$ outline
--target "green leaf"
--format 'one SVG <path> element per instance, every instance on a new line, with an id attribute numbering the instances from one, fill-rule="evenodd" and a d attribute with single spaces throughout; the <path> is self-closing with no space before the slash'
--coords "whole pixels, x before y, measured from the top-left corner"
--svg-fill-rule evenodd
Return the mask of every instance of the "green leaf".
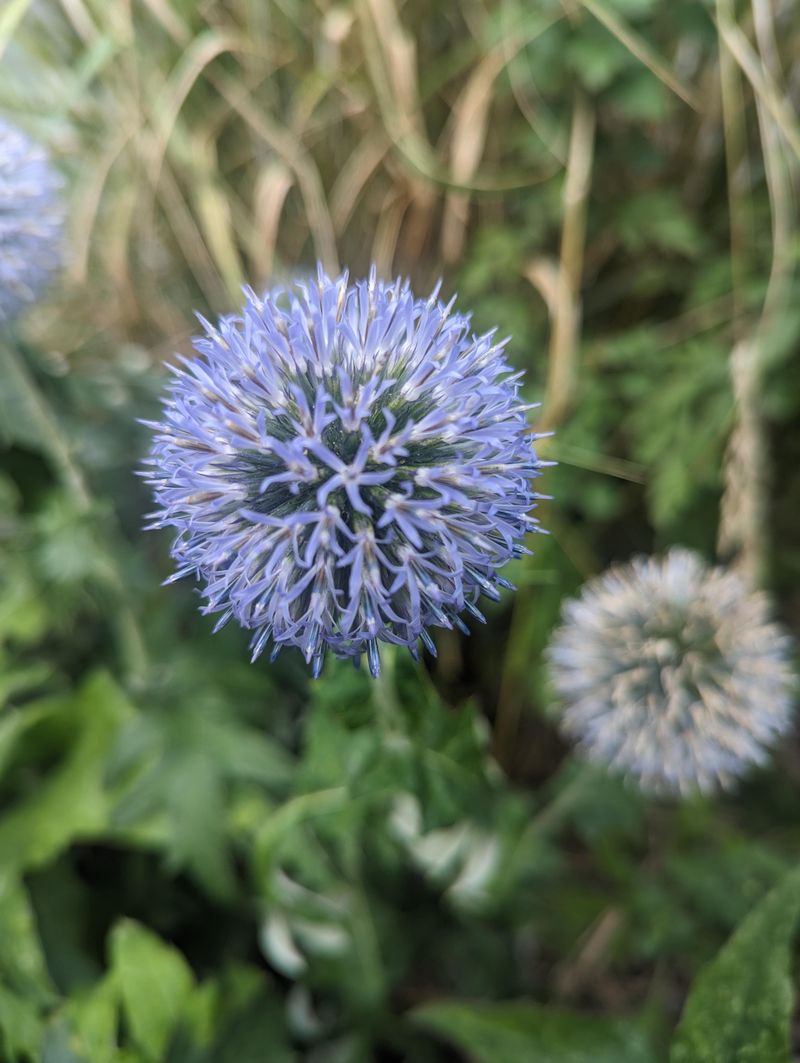
<path id="1" fill-rule="evenodd" d="M 253 967 L 239 966 L 225 969 L 218 978 L 199 984 L 184 1007 L 185 1027 L 195 1045 L 203 1051 L 189 1057 L 193 1063 L 258 1063 L 264 1060 L 274 1063 L 286 1063 L 295 1058 L 289 1049 L 284 1001 L 262 971 Z"/>
<path id="2" fill-rule="evenodd" d="M 642 1031 L 633 1023 L 592 1016 L 520 1002 L 490 1004 L 482 1003 L 441 1002 L 418 1008 L 411 1015 L 415 1022 L 457 1046 L 478 1063 L 577 1063 L 646 1063 L 654 1058 Z"/>
<path id="3" fill-rule="evenodd" d="M 70 1031 L 70 1044 L 80 1057 L 91 1063 L 116 1063 L 119 998 L 118 986 L 113 978 L 105 977 L 88 992 L 74 994 L 69 1000 L 64 1012 Z"/>
<path id="4" fill-rule="evenodd" d="M 674 105 L 675 98 L 669 90 L 645 68 L 638 68 L 627 72 L 609 88 L 607 96 L 608 102 L 621 111 L 627 119 L 652 122 L 665 120 L 669 115 Z"/>
<path id="5" fill-rule="evenodd" d="M 224 825 L 225 799 L 219 768 L 210 751 L 189 748 L 182 757 L 177 755 L 172 759 L 172 772 L 166 780 L 166 800 L 172 833 L 171 845 L 168 854 L 169 865 L 175 868 L 187 867 L 194 871 L 212 893 L 218 896 L 230 896 L 236 887 L 228 855 Z"/>
<path id="6" fill-rule="evenodd" d="M 98 895 L 87 889 L 85 881 L 75 869 L 71 853 L 67 852 L 43 868 L 27 874 L 26 881 L 41 947 L 47 960 L 47 969 L 59 992 L 66 995 L 96 984 L 103 974 L 103 967 L 97 954 L 96 925 Z"/>
<path id="7" fill-rule="evenodd" d="M 678 195 L 668 190 L 661 189 L 642 192 L 626 201 L 620 208 L 617 220 L 617 234 L 628 250 L 635 252 L 650 248 L 691 258 L 703 249 L 703 232 Z"/>
<path id="8" fill-rule="evenodd" d="M 42 637 L 52 619 L 49 615 L 47 606 L 33 580 L 29 569 L 16 558 L 0 558 L 0 642 L 13 641 L 17 644 L 30 645 Z M 6 500 L 0 494 L 0 506 L 4 505 Z"/>
<path id="9" fill-rule="evenodd" d="M 224 716 L 213 702 L 198 702 L 189 695 L 164 713 L 144 712 L 133 718 L 116 743 L 108 768 L 109 777 L 120 785 L 121 797 L 114 810 L 114 825 L 125 830 L 146 830 L 160 816 L 160 845 L 164 847 L 169 869 L 190 871 L 215 897 L 230 897 L 236 889 L 231 863 L 227 819 L 232 800 L 247 786 L 250 793 L 263 791 L 248 785 L 256 782 L 271 793 L 286 791 L 294 778 L 294 761 L 278 743 L 230 714 Z"/>
<path id="10" fill-rule="evenodd" d="M 16 1063 L 17 1059 L 40 1059 L 40 1049 L 43 1033 L 42 1019 L 36 1006 L 32 1001 L 16 994 L 0 983 L 0 1058 L 9 1063 Z"/>
<path id="11" fill-rule="evenodd" d="M 651 13 L 657 4 L 657 0 L 609 0 L 607 6 L 621 16 L 628 18 L 635 18 L 644 16 Z"/>
<path id="12" fill-rule="evenodd" d="M 268 992 L 260 994 L 234 1015 L 224 1024 L 208 1055 L 209 1063 L 262 1063 L 267 1060 L 271 1063 L 291 1063 L 296 1057 L 289 1047 L 285 1029 L 284 1010 L 276 996 Z"/>
<path id="13" fill-rule="evenodd" d="M 4 875 L 0 880 L 0 981 L 26 998 L 41 1003 L 49 1003 L 54 994 L 54 988 L 49 975 L 30 902 L 24 886 L 19 880 Z"/>
<path id="14" fill-rule="evenodd" d="M 114 927 L 111 936 L 111 961 L 113 974 L 118 984 L 124 1013 L 134 1041 L 148 1060 L 159 1061 L 165 1058 L 165 1051 L 194 986 L 194 978 L 187 962 L 179 951 L 163 942 L 149 930 L 130 920 L 123 920 Z"/>
<path id="15" fill-rule="evenodd" d="M 794 870 L 747 917 L 720 952 L 699 974 L 690 992 L 670 1054 L 670 1063 L 789 1063 L 789 1033 L 793 1002 L 793 993 L 789 970 L 791 938 L 800 912 L 800 870 Z"/>
<path id="16" fill-rule="evenodd" d="M 99 673 L 86 682 L 74 697 L 59 704 L 58 710 L 77 737 L 59 765 L 47 775 L 28 797 L 15 805 L 0 820 L 0 865 L 7 871 L 27 870 L 46 862 L 77 837 L 95 834 L 103 830 L 108 822 L 110 798 L 104 786 L 105 763 L 117 729 L 130 710 L 127 700 L 109 676 Z"/>
<path id="17" fill-rule="evenodd" d="M 611 83 L 618 73 L 631 63 L 630 53 L 596 21 L 589 21 L 582 26 L 580 32 L 576 33 L 565 50 L 565 59 L 577 77 L 590 92 L 598 92 Z"/>

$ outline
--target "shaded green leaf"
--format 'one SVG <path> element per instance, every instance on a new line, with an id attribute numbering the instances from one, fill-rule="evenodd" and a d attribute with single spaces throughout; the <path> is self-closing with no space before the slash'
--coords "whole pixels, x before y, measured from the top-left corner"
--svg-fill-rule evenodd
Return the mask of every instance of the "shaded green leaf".
<path id="1" fill-rule="evenodd" d="M 39 1059 L 43 1032 L 43 1024 L 37 1006 L 30 1000 L 13 992 L 0 983 L 0 1058 L 10 1063 L 14 1063 L 18 1060 Z"/>
<path id="2" fill-rule="evenodd" d="M 224 793 L 218 764 L 210 751 L 189 749 L 183 756 L 174 756 L 170 773 L 165 780 L 167 809 L 172 830 L 172 835 L 168 858 L 171 866 L 178 868 L 185 866 L 191 869 L 214 894 L 228 895 L 234 890 L 234 879 L 229 860 L 224 825 Z"/>
<path id="3" fill-rule="evenodd" d="M 0 865 L 9 871 L 30 869 L 47 861 L 74 839 L 102 831 L 108 820 L 111 799 L 104 785 L 105 764 L 116 730 L 131 710 L 126 698 L 109 676 L 99 673 L 86 682 L 74 696 L 59 703 L 58 711 L 76 734 L 74 742 L 59 765 L 46 776 L 29 797 L 14 805 L 0 820 Z"/>
<path id="4" fill-rule="evenodd" d="M 671 1063 L 789 1063 L 789 1027 L 793 1004 L 793 992 L 789 972 L 791 939 L 800 911 L 800 871 L 794 870 L 751 912 L 717 956 L 698 976 L 690 992 L 670 1054 Z"/>
<path id="5" fill-rule="evenodd" d="M 48 1003 L 53 995 L 53 986 L 48 972 L 33 913 L 25 888 L 20 881 L 4 875 L 0 880 L 0 981 L 32 1001 Z"/>
<path id="6" fill-rule="evenodd" d="M 296 1057 L 289 1047 L 282 1007 L 274 996 L 261 993 L 224 1025 L 207 1056 L 208 1063 L 262 1063 L 265 1059 L 272 1063 L 291 1063 Z"/>
<path id="7" fill-rule="evenodd" d="M 575 1063 L 646 1063 L 654 1057 L 642 1032 L 632 1023 L 559 1010 L 521 1002 L 489 1004 L 482 1003 L 440 1002 L 416 1009 L 411 1015 L 414 1021 L 460 1048 L 476 1063 Z"/>
<path id="8" fill-rule="evenodd" d="M 171 1036 L 181 1017 L 182 1011 L 194 987 L 194 977 L 185 959 L 177 949 L 167 945 L 149 930 L 129 919 L 116 924 L 112 933 L 110 945 L 112 970 L 118 985 L 124 1014 L 129 1025 L 133 1040 L 149 1061 L 162 1061 Z"/>
<path id="9" fill-rule="evenodd" d="M 107 976 L 89 991 L 74 994 L 68 1002 L 64 1013 L 70 1032 L 70 1044 L 79 1057 L 87 1063 L 116 1063 L 119 1004 L 119 991 L 116 979 Z"/>

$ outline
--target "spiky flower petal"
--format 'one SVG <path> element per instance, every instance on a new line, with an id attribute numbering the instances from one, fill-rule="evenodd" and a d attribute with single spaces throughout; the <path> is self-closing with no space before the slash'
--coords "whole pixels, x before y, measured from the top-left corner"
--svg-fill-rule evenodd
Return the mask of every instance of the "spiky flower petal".
<path id="1" fill-rule="evenodd" d="M 64 212 L 60 193 L 62 180 L 51 165 L 44 150 L 29 139 L 24 133 L 0 118 L 0 325 L 16 318 L 25 306 L 37 298 L 61 262 L 61 246 Z"/>
<path id="2" fill-rule="evenodd" d="M 316 281 L 257 295 L 248 290 L 242 314 L 223 318 L 194 341 L 200 357 L 185 362 L 169 392 L 149 461 L 158 509 L 154 526 L 178 529 L 172 552 L 179 566 L 174 579 L 192 574 L 204 582 L 205 612 L 221 614 L 220 625 L 232 617 L 253 632 L 253 658 L 272 640 L 276 651 L 286 644 L 299 647 L 318 675 L 327 650 L 356 660 L 365 653 L 373 675 L 379 671 L 379 642 L 433 647 L 427 626 L 464 627 L 461 612 L 483 619 L 475 604 L 481 593 L 495 599 L 505 582 L 496 571 L 524 551 L 520 540 L 536 527 L 531 480 L 541 472 L 519 393 L 519 374 L 514 374 L 493 334 L 472 335 L 468 318 L 437 300 L 438 289 L 427 301 L 415 298 L 407 282 L 384 283 L 375 276 L 351 285 L 346 274 L 332 281 L 320 270 Z"/>
<path id="3" fill-rule="evenodd" d="M 587 582 L 579 598 L 569 601 L 563 609 L 563 625 L 555 632 L 549 650 L 552 680 L 564 706 L 563 727 L 588 758 L 635 777 L 645 791 L 681 793 L 724 786 L 767 757 L 769 747 L 790 728 L 795 681 L 790 665 L 792 643 L 779 625 L 770 621 L 767 597 L 749 591 L 738 575 L 722 568 L 709 569 L 695 553 L 676 547 L 662 559 L 636 559 Z"/>

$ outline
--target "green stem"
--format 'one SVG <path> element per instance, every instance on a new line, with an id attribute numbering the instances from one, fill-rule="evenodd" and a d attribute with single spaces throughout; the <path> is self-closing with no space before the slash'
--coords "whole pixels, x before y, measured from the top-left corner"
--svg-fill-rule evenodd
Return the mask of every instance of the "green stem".
<path id="1" fill-rule="evenodd" d="M 387 732 L 397 731 L 397 722 L 401 716 L 401 710 L 396 691 L 396 678 L 397 648 L 391 644 L 383 644 L 381 651 L 381 669 L 378 677 L 373 683 L 373 700 L 378 711 L 378 715 Z"/>

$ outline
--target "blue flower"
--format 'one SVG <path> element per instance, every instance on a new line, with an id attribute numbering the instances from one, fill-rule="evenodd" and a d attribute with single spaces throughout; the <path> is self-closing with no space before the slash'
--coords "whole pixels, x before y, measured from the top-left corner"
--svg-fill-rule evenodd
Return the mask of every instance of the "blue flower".
<path id="1" fill-rule="evenodd" d="M 206 334 L 194 341 L 199 358 L 184 361 L 167 396 L 146 472 L 158 502 L 153 526 L 178 529 L 172 552 L 179 566 L 172 579 L 193 575 L 205 583 L 203 612 L 221 614 L 217 628 L 233 617 L 252 632 L 253 660 L 273 641 L 273 656 L 285 644 L 299 647 L 318 676 L 327 651 L 357 660 L 365 653 L 373 676 L 380 672 L 379 642 L 405 645 L 415 654 L 418 639 L 433 652 L 428 626 L 466 629 L 460 613 L 484 620 L 476 604 L 481 594 L 497 600 L 499 587 L 511 586 L 496 571 L 526 551 L 520 540 L 537 526 L 531 480 L 541 473 L 518 382 L 493 333 L 475 337 L 468 318 L 438 300 L 438 289 L 426 300 L 415 298 L 407 282 L 383 283 L 375 275 L 350 285 L 346 274 L 333 281 L 319 271 L 317 280 L 258 296 L 248 289 L 242 314 L 222 318 L 216 327 L 201 319 Z"/>
<path id="2" fill-rule="evenodd" d="M 751 767 L 766 761 L 769 747 L 792 727 L 795 680 L 791 666 L 792 642 L 780 626 L 769 619 L 769 602 L 763 594 L 751 592 L 736 573 L 720 568 L 709 569 L 695 553 L 675 548 L 663 558 L 638 559 L 612 569 L 585 584 L 581 596 L 564 605 L 562 626 L 555 632 L 549 650 L 551 677 L 563 705 L 563 728 L 588 758 L 634 777 L 644 790 L 659 793 L 684 793 L 727 785 Z"/>
<path id="3" fill-rule="evenodd" d="M 54 272 L 61 265 L 61 245 L 64 215 L 61 197 L 61 178 L 51 165 L 45 152 L 17 129 L 0 118 L 0 325 L 16 318 L 25 306 L 37 298 Z"/>

